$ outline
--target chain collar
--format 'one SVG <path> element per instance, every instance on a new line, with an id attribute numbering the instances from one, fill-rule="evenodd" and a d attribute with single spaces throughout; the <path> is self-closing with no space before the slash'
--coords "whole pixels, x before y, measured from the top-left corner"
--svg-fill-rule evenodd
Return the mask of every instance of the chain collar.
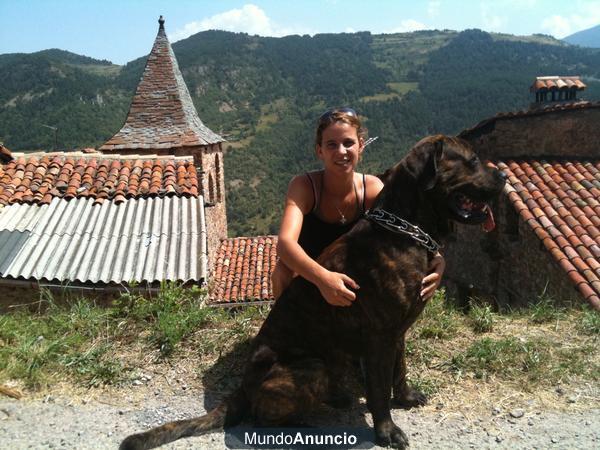
<path id="1" fill-rule="evenodd" d="M 369 219 L 386 229 L 395 233 L 408 235 L 429 251 L 435 253 L 442 247 L 426 233 L 417 226 L 412 224 L 405 220 L 393 214 L 378 208 L 376 209 L 367 211 L 364 216 Z"/>

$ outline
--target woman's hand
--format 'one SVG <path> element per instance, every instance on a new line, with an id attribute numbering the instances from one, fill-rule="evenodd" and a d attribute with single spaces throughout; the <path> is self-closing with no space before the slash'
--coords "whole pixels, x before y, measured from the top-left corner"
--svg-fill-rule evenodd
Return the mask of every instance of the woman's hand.
<path id="1" fill-rule="evenodd" d="M 429 274 L 422 279 L 422 289 L 420 294 L 423 301 L 426 302 L 434 295 L 435 291 L 440 285 L 445 268 L 445 261 L 442 255 L 438 251 L 433 257 L 429 265 Z"/>
<path id="2" fill-rule="evenodd" d="M 351 278 L 344 274 L 325 270 L 324 274 L 320 278 L 320 282 L 317 283 L 317 287 L 326 301 L 333 306 L 350 306 L 356 298 L 355 293 L 348 288 L 351 288 L 355 290 L 359 289 L 358 284 Z"/>

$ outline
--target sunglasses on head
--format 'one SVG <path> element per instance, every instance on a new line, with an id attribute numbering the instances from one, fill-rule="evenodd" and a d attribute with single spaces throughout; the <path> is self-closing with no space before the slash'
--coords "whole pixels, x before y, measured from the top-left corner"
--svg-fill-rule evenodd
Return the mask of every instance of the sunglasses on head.
<path id="1" fill-rule="evenodd" d="M 341 108 L 333 108 L 326 111 L 319 117 L 319 122 L 325 121 L 329 119 L 335 114 L 343 114 L 354 117 L 357 117 L 358 115 L 354 109 L 348 107 L 345 107 Z"/>

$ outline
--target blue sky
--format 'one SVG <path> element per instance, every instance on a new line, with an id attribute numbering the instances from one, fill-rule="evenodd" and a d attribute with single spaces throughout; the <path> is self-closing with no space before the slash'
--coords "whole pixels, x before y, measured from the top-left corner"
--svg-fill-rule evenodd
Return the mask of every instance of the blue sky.
<path id="1" fill-rule="evenodd" d="M 101 0 L 0 0 L 0 53 L 32 52 L 50 48 L 58 48 L 122 64 L 148 53 L 156 35 L 158 15 L 165 15 L 167 32 L 172 43 L 205 29 L 222 29 L 266 36 L 336 32 L 370 31 L 376 33 L 411 31 L 419 29 L 445 29 L 460 30 L 471 28 L 521 35 L 542 33 L 561 38 L 580 30 L 600 24 L 600 0 L 543 1 L 539 0 L 497 0 L 493 1 L 473 0 L 372 0 L 368 1 L 348 0 L 298 0 L 294 2 L 271 0 L 236 1 L 232 0 Z"/>

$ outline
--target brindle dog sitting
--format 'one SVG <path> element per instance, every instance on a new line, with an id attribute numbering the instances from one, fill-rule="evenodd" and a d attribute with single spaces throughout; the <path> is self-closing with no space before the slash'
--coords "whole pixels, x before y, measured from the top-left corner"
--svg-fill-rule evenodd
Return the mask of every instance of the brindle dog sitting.
<path id="1" fill-rule="evenodd" d="M 333 307 L 323 300 L 318 288 L 298 276 L 275 304 L 254 341 L 253 348 L 241 385 L 226 401 L 205 416 L 169 423 L 146 432 L 130 436 L 122 442 L 121 449 L 151 448 L 182 437 L 197 435 L 213 428 L 232 426 L 249 417 L 259 426 L 289 426 L 299 422 L 302 416 L 322 402 L 335 398 L 334 386 L 344 362 L 349 355 L 364 358 L 367 405 L 373 417 L 376 442 L 380 445 L 404 448 L 409 444 L 406 435 L 391 419 L 390 398 L 392 391 L 396 405 L 407 407 L 425 404 L 425 396 L 407 385 L 404 346 L 405 333 L 423 310 L 425 304 L 419 297 L 421 281 L 426 274 L 432 252 L 418 242 L 424 235 L 412 236 L 394 231 L 395 220 L 379 221 L 373 216 L 390 213 L 411 223 L 437 238 L 448 232 L 448 218 L 466 223 L 492 225 L 491 209 L 485 203 L 499 195 L 505 180 L 498 171 L 481 164 L 467 143 L 459 139 L 439 135 L 422 139 L 404 159 L 384 175 L 385 186 L 376 200 L 371 217 L 362 219 L 346 234 L 327 247 L 318 260 L 326 269 L 347 274 L 359 284 L 355 300 L 350 307 Z"/>

